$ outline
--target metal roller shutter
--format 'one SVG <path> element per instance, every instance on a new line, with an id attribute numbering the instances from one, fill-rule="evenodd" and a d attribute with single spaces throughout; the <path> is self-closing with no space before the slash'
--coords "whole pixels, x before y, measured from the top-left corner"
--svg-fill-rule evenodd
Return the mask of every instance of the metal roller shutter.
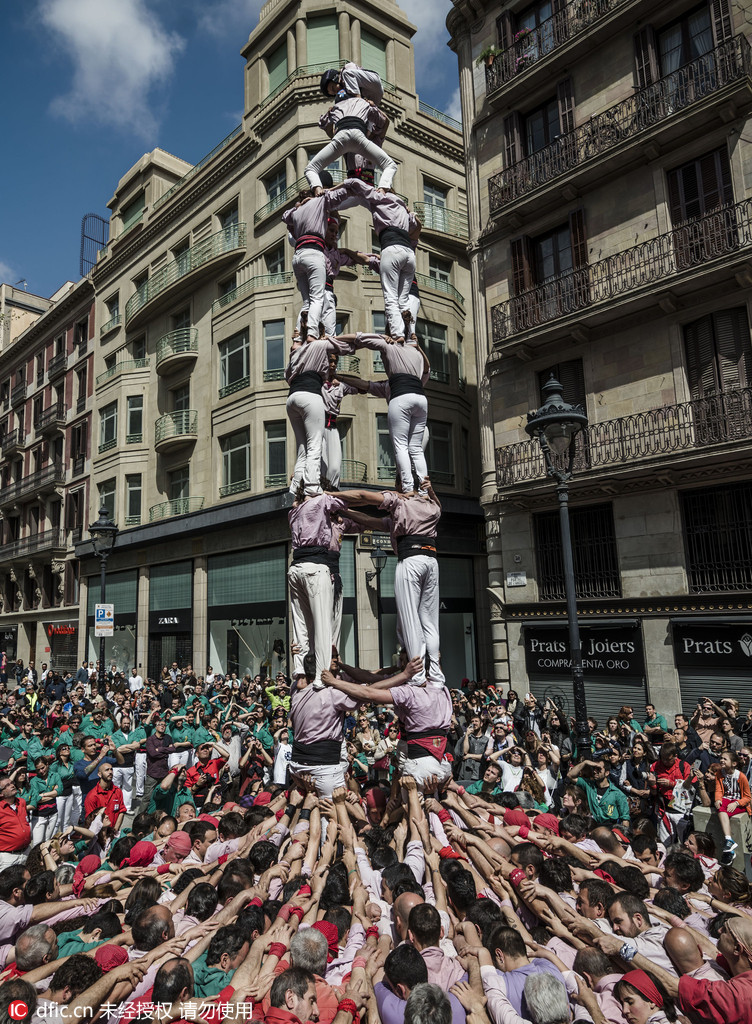
<path id="1" fill-rule="evenodd" d="M 644 682 L 640 679 L 633 682 L 622 679 L 616 680 L 603 677 L 585 679 L 585 690 L 588 715 L 596 719 L 600 730 L 604 727 L 608 717 L 616 715 L 621 707 L 626 704 L 634 708 L 636 718 L 640 722 L 644 717 L 644 709 L 648 698 Z M 561 679 L 547 680 L 542 679 L 530 681 L 531 691 L 542 705 L 548 697 L 557 702 L 569 716 L 574 716 L 574 702 L 572 685 L 564 683 Z"/>
<path id="2" fill-rule="evenodd" d="M 742 669 L 726 669 L 719 673 L 701 672 L 692 672 L 685 669 L 680 671 L 679 680 L 682 710 L 691 717 L 697 703 L 703 697 L 707 696 L 717 703 L 721 699 L 726 697 L 738 699 L 740 706 L 740 714 L 744 716 L 752 704 L 752 679 L 749 671 Z"/>

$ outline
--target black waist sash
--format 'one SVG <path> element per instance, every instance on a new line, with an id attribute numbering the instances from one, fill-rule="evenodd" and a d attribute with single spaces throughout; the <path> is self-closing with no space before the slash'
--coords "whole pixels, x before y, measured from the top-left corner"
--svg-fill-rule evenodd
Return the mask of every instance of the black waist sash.
<path id="1" fill-rule="evenodd" d="M 420 296 L 419 288 L 416 280 L 414 278 L 410 286 L 409 293 L 412 296 L 419 298 Z"/>
<path id="2" fill-rule="evenodd" d="M 302 235 L 296 240 L 295 251 L 305 248 L 314 248 L 319 250 L 323 253 L 325 249 L 324 238 L 314 233 L 307 233 Z"/>
<path id="3" fill-rule="evenodd" d="M 336 414 L 326 414 L 325 427 L 328 428 L 335 428 L 337 424 L 337 420 L 338 418 Z"/>
<path id="4" fill-rule="evenodd" d="M 294 739 L 291 756 L 294 762 L 310 765 L 334 765 L 340 763 L 342 744 L 340 740 L 320 740 L 310 744 L 304 744 Z"/>
<path id="5" fill-rule="evenodd" d="M 354 116 L 345 116 L 336 122 L 334 129 L 334 134 L 337 134 L 340 130 L 355 129 L 360 130 L 364 135 L 368 135 L 368 127 L 365 121 L 358 117 Z"/>
<path id="6" fill-rule="evenodd" d="M 404 373 L 395 373 L 389 377 L 388 381 L 390 388 L 390 399 L 409 394 L 424 394 L 424 389 L 420 379 L 415 375 Z"/>
<path id="7" fill-rule="evenodd" d="M 386 227 L 379 232 L 379 242 L 382 249 L 392 245 L 402 245 L 412 249 L 409 233 L 405 230 L 394 227 Z"/>
<path id="8" fill-rule="evenodd" d="M 324 380 L 321 374 L 314 371 L 305 371 L 296 375 L 289 383 L 289 387 L 290 393 L 301 392 L 306 392 L 320 395 Z"/>
<path id="9" fill-rule="evenodd" d="M 407 756 L 413 759 L 429 756 L 434 756 L 431 752 L 414 741 L 421 739 L 434 738 L 446 741 L 448 733 L 439 729 L 427 729 L 427 730 L 408 732 L 404 733 L 401 738 L 407 743 Z"/>
<path id="10" fill-rule="evenodd" d="M 399 560 L 418 555 L 425 555 L 431 557 L 437 557 L 436 538 L 428 535 L 410 535 L 409 534 L 397 538 L 397 556 Z"/>
<path id="11" fill-rule="evenodd" d="M 334 281 L 332 277 L 327 277 L 325 283 L 325 288 L 329 290 L 333 291 L 334 287 Z"/>

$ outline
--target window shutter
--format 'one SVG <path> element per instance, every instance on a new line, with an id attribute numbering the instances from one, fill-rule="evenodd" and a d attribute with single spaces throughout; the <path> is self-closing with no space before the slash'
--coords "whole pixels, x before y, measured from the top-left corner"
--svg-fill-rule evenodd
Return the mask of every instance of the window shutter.
<path id="1" fill-rule="evenodd" d="M 667 177 L 668 195 L 671 221 L 674 228 L 686 218 L 684 211 L 682 182 L 681 175 L 681 169 L 676 169 L 668 172 Z"/>
<path id="2" fill-rule="evenodd" d="M 749 387 L 752 380 L 752 348 L 750 344 L 750 332 L 745 307 L 737 307 L 714 314 L 715 335 L 720 386 L 724 390 L 734 390 Z"/>
<path id="3" fill-rule="evenodd" d="M 684 331 L 687 374 L 691 399 L 699 399 L 717 393 L 719 386 L 713 334 L 712 316 L 707 316 L 686 326 Z"/>
<path id="4" fill-rule="evenodd" d="M 361 26 L 361 66 L 366 69 L 377 72 L 383 80 L 387 78 L 386 53 L 386 41 L 375 35 Z"/>
<path id="5" fill-rule="evenodd" d="M 635 34 L 634 39 L 636 78 L 638 88 L 643 88 L 656 82 L 660 77 L 654 28 L 648 25 Z"/>
<path id="6" fill-rule="evenodd" d="M 671 219 L 674 227 L 690 218 L 699 217 L 722 206 L 731 205 L 734 199 L 729 159 L 725 148 L 721 148 L 701 157 L 697 160 L 668 172 L 667 178 Z"/>
<path id="7" fill-rule="evenodd" d="M 587 238 L 586 238 L 584 218 L 584 210 L 581 208 L 572 212 L 569 217 L 573 267 L 577 268 L 588 266 Z"/>
<path id="8" fill-rule="evenodd" d="M 585 407 L 586 397 L 582 359 L 574 359 L 553 365 L 538 373 L 538 385 L 542 395 L 542 389 L 552 374 L 562 384 L 562 395 L 566 401 L 572 404 L 579 404 Z"/>
<path id="9" fill-rule="evenodd" d="M 328 14 L 319 16 L 307 18 L 307 64 L 327 64 L 333 67 L 339 60 L 338 18 L 337 14 Z"/>
<path id="10" fill-rule="evenodd" d="M 505 117 L 503 122 L 504 130 L 504 142 L 506 167 L 509 168 L 516 164 L 521 158 L 522 154 L 522 120 L 518 111 L 514 111 Z"/>
<path id="11" fill-rule="evenodd" d="M 574 111 L 574 100 L 571 77 L 558 83 L 557 88 L 557 99 L 558 103 L 560 132 L 563 135 L 573 131 L 575 126 Z"/>
<path id="12" fill-rule="evenodd" d="M 718 46 L 725 41 L 733 37 L 733 27 L 730 6 L 728 0 L 711 0 L 710 6 L 711 10 L 712 24 L 714 40 L 714 45 Z"/>
<path id="13" fill-rule="evenodd" d="M 267 65 L 269 89 L 270 94 L 284 82 L 288 75 L 287 58 L 287 43 L 285 41 L 267 56 Z"/>
<path id="14" fill-rule="evenodd" d="M 518 295 L 534 286 L 533 268 L 534 264 L 532 242 L 529 236 L 522 236 L 510 242 L 511 250 L 512 270 L 514 294 Z"/>
<path id="15" fill-rule="evenodd" d="M 497 24 L 498 44 L 501 49 L 507 49 L 513 45 L 513 39 L 514 35 L 511 15 L 509 11 L 505 11 L 497 20 Z"/>

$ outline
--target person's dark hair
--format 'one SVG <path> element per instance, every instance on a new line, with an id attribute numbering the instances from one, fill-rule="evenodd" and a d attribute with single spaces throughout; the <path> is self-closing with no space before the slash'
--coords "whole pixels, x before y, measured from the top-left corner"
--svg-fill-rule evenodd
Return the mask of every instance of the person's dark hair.
<path id="1" fill-rule="evenodd" d="M 205 873 L 198 867 L 196 868 L 189 868 L 180 874 L 172 886 L 172 891 L 176 896 L 181 893 L 196 879 L 205 877 Z"/>
<path id="2" fill-rule="evenodd" d="M 541 870 L 545 860 L 543 853 L 534 843 L 522 843 L 513 847 L 511 852 L 521 867 L 533 866 L 539 874 Z"/>
<path id="3" fill-rule="evenodd" d="M 256 905 L 250 905 L 243 909 L 238 916 L 236 924 L 248 938 L 252 940 L 254 931 L 261 935 L 264 931 L 265 925 L 265 913 L 264 908 Z"/>
<path id="4" fill-rule="evenodd" d="M 729 921 L 738 915 L 725 912 L 721 912 L 709 921 L 707 925 L 708 934 L 716 943 L 724 927 Z"/>
<path id="5" fill-rule="evenodd" d="M 118 899 L 114 898 L 109 900 L 99 908 L 99 913 L 103 912 L 115 914 L 121 916 L 124 912 L 124 904 Z"/>
<path id="6" fill-rule="evenodd" d="M 302 885 L 307 883 L 308 879 L 301 874 L 297 874 L 289 879 L 283 886 L 281 892 L 281 897 L 283 902 L 289 902 L 297 893 Z"/>
<path id="7" fill-rule="evenodd" d="M 578 840 L 585 837 L 589 829 L 589 821 L 585 816 L 575 813 L 571 813 L 564 816 L 561 820 L 559 826 L 560 835 L 566 832 L 571 834 Z"/>
<path id="8" fill-rule="evenodd" d="M 186 904 L 186 916 L 195 917 L 199 922 L 207 921 L 214 913 L 217 907 L 218 901 L 217 889 L 209 883 L 200 883 L 189 893 Z"/>
<path id="9" fill-rule="evenodd" d="M 526 955 L 526 946 L 523 938 L 516 930 L 503 923 L 492 930 L 488 937 L 486 947 L 496 961 L 496 949 L 507 955 L 518 957 Z"/>
<path id="10" fill-rule="evenodd" d="M 216 827 L 211 822 L 196 820 L 188 823 L 184 830 L 189 836 L 192 844 L 196 842 L 204 842 L 207 832 L 216 831 Z"/>
<path id="11" fill-rule="evenodd" d="M 466 909 L 465 920 L 475 925 L 481 934 L 481 940 L 485 946 L 485 938 L 495 926 L 504 920 L 503 911 L 493 900 L 479 898 Z"/>
<path id="12" fill-rule="evenodd" d="M 632 837 L 631 846 L 632 850 L 635 855 L 642 855 L 646 853 L 655 854 L 657 851 L 657 840 L 653 837 L 647 834 L 640 834 Z"/>
<path id="13" fill-rule="evenodd" d="M 12 894 L 15 889 L 24 889 L 25 885 L 25 870 L 24 865 L 19 864 L 4 869 L 0 874 L 0 899 L 6 902 L 11 898 Z"/>
<path id="14" fill-rule="evenodd" d="M 599 879 L 587 879 L 581 883 L 579 891 L 587 893 L 588 901 L 592 907 L 601 903 L 605 909 L 608 905 L 609 900 L 613 894 L 613 888 L 606 882 Z"/>
<path id="15" fill-rule="evenodd" d="M 260 874 L 272 867 L 277 861 L 279 852 L 277 848 L 273 843 L 263 840 L 253 843 L 248 855 L 249 860 L 255 873 Z"/>
<path id="16" fill-rule="evenodd" d="M 152 833 L 157 826 L 157 821 L 156 816 L 147 812 L 143 812 L 136 815 L 134 819 L 132 828 L 131 835 L 139 839 Z"/>
<path id="17" fill-rule="evenodd" d="M 648 909 L 643 900 L 629 892 L 616 892 L 608 899 L 607 910 L 610 910 L 614 905 L 618 904 L 621 908 L 623 912 L 632 918 L 637 914 L 641 915 L 646 925 L 651 923 Z"/>
<path id="18" fill-rule="evenodd" d="M 113 845 L 109 854 L 109 862 L 119 868 L 122 863 L 130 854 L 133 848 L 139 840 L 132 833 L 117 840 Z"/>
<path id="19" fill-rule="evenodd" d="M 163 935 L 166 927 L 164 918 L 156 912 L 156 907 L 152 906 L 142 910 L 133 922 L 132 929 L 133 945 L 139 950 L 146 952 L 150 951 L 163 942 Z"/>
<path id="20" fill-rule="evenodd" d="M 655 824 L 650 818 L 643 816 L 631 821 L 631 833 L 633 838 L 639 835 L 647 835 L 657 841 L 657 830 Z"/>
<path id="21" fill-rule="evenodd" d="M 474 903 L 477 898 L 475 883 L 473 876 L 470 871 L 464 870 L 453 875 L 446 883 L 447 897 L 456 910 L 463 913 Z"/>
<path id="22" fill-rule="evenodd" d="M 387 867 L 398 863 L 398 859 L 396 851 L 391 846 L 383 845 L 374 849 L 370 857 L 371 863 L 374 870 L 382 871 Z"/>
<path id="23" fill-rule="evenodd" d="M 327 910 L 324 915 L 323 920 L 329 923 L 333 923 L 337 929 L 338 937 L 338 942 L 341 942 L 344 936 L 348 931 L 352 923 L 352 914 L 345 906 L 336 906 Z"/>
<path id="24" fill-rule="evenodd" d="M 674 872 L 677 880 L 688 887 L 688 891 L 695 892 L 699 891 L 704 883 L 704 873 L 700 864 L 691 854 L 685 852 L 677 851 L 669 854 L 664 861 L 664 872 L 670 869 Z"/>
<path id="25" fill-rule="evenodd" d="M 157 904 L 162 892 L 160 883 L 158 879 L 150 876 L 146 876 L 139 879 L 130 891 L 126 899 L 125 906 L 127 911 L 137 904 L 148 906 Z"/>
<path id="26" fill-rule="evenodd" d="M 194 995 L 194 983 L 192 965 L 183 958 L 176 957 L 163 964 L 159 969 L 156 975 L 151 998 L 153 1002 L 170 1005 L 176 1001 L 183 991 L 187 989 L 190 997 Z"/>
<path id="27" fill-rule="evenodd" d="M 654 905 L 684 920 L 690 915 L 690 909 L 679 890 L 668 886 L 664 886 L 659 889 L 653 901 Z"/>
<path id="28" fill-rule="evenodd" d="M 601 951 L 593 947 L 587 946 L 577 951 L 573 966 L 573 970 L 580 975 L 589 974 L 594 978 L 599 978 L 613 973 L 610 958 Z"/>
<path id="29" fill-rule="evenodd" d="M 695 830 L 690 833 L 694 837 L 699 855 L 716 858 L 717 854 L 717 849 L 715 841 L 710 833 Z M 689 837 L 688 835 L 685 840 L 685 845 Z"/>
<path id="30" fill-rule="evenodd" d="M 74 998 L 96 983 L 101 978 L 103 973 L 102 969 L 93 956 L 78 953 L 67 957 L 52 976 L 49 987 L 53 993 L 69 988 Z"/>
<path id="31" fill-rule="evenodd" d="M 247 834 L 251 827 L 247 821 L 244 815 L 239 812 L 232 811 L 222 817 L 219 822 L 218 829 L 218 833 L 222 840 L 227 840 L 240 837 Z"/>
<path id="32" fill-rule="evenodd" d="M 514 809 L 519 808 L 520 802 L 516 794 L 505 792 L 500 794 L 496 798 L 496 802 L 505 809 Z"/>
<path id="33" fill-rule="evenodd" d="M 0 1024 L 29 1024 L 36 1012 L 38 1000 L 36 989 L 29 983 L 20 978 L 13 978 L 3 982 L 0 988 Z M 21 1019 L 11 1018 L 8 1011 L 13 1002 L 21 1002 L 27 1005 L 27 1012 Z"/>
<path id="34" fill-rule="evenodd" d="M 276 919 L 283 905 L 283 901 L 279 899 L 275 900 L 267 899 L 262 904 L 262 909 L 265 916 L 272 922 Z"/>
<path id="35" fill-rule="evenodd" d="M 743 873 L 730 866 L 720 867 L 714 876 L 714 880 L 729 897 L 730 901 L 734 903 L 749 903 L 752 896 L 752 891 L 749 881 Z"/>
<path id="36" fill-rule="evenodd" d="M 121 934 L 122 930 L 119 919 L 116 914 L 107 912 L 101 909 L 87 919 L 87 923 L 83 931 L 88 934 L 92 933 L 97 928 L 101 930 L 101 941 L 105 940 Z"/>
<path id="37" fill-rule="evenodd" d="M 267 819 L 270 816 L 264 806 L 263 806 L 249 808 L 244 814 L 244 819 L 249 830 Z"/>
<path id="38" fill-rule="evenodd" d="M 418 950 L 408 943 L 404 943 L 390 952 L 384 963 L 384 972 L 393 990 L 398 984 L 402 984 L 411 991 L 416 985 L 427 982 L 428 976 L 426 963 Z"/>
<path id="39" fill-rule="evenodd" d="M 626 866 L 620 861 L 611 860 L 602 863 L 601 868 L 613 878 L 617 886 L 643 900 L 649 899 L 650 888 L 646 877 L 639 868 Z"/>
<path id="40" fill-rule="evenodd" d="M 550 858 L 545 860 L 540 870 L 539 883 L 557 893 L 571 891 L 573 887 L 573 881 L 570 867 L 562 859 Z"/>
<path id="41" fill-rule="evenodd" d="M 400 880 L 394 888 L 392 893 L 394 901 L 400 896 L 406 893 L 413 893 L 425 898 L 424 888 L 413 877 Z"/>
<path id="42" fill-rule="evenodd" d="M 390 890 L 394 890 L 398 882 L 406 878 L 413 879 L 414 876 L 410 868 L 407 864 L 401 862 L 389 866 L 382 871 L 382 880 Z"/>
<path id="43" fill-rule="evenodd" d="M 243 946 L 248 940 L 246 934 L 236 925 L 228 925 L 218 929 L 211 939 L 207 953 L 207 962 L 209 966 L 218 964 L 222 955 L 227 954 L 231 957 L 237 956 Z"/>
<path id="44" fill-rule="evenodd" d="M 25 901 L 32 906 L 41 904 L 47 901 L 47 897 L 53 894 L 56 882 L 55 876 L 53 871 L 45 870 L 29 879 L 24 886 Z"/>
<path id="45" fill-rule="evenodd" d="M 467 870 L 465 869 L 459 859 L 450 858 L 448 859 L 441 859 L 439 863 L 439 872 L 444 882 L 447 883 L 448 879 L 457 873 Z"/>
<path id="46" fill-rule="evenodd" d="M 279 974 L 272 985 L 269 996 L 270 1005 L 275 1008 L 285 1008 L 286 991 L 292 991 L 299 999 L 304 997 L 310 985 L 315 985 L 315 976 L 304 968 L 292 967 Z"/>
<path id="47" fill-rule="evenodd" d="M 438 946 L 441 935 L 441 918 L 435 907 L 427 903 L 415 905 L 410 911 L 408 921 L 408 929 L 414 936 L 416 941 L 423 947 Z"/>
<path id="48" fill-rule="evenodd" d="M 660 994 L 663 1002 L 663 1011 L 665 1015 L 670 1022 L 676 1021 L 677 1017 L 675 1003 L 673 999 L 659 980 L 650 970 L 645 972 Z M 615 998 L 620 1001 L 625 994 L 630 991 L 636 991 L 630 984 L 622 979 L 616 983 L 613 992 Z"/>
<path id="49" fill-rule="evenodd" d="M 249 886 L 247 881 L 239 875 L 234 873 L 225 873 L 218 883 L 216 891 L 219 904 L 224 905 Z"/>
<path id="50" fill-rule="evenodd" d="M 320 909 L 327 910 L 333 907 L 352 903 L 348 883 L 347 869 L 342 861 L 338 861 L 331 865 L 321 897 L 320 904 Z"/>

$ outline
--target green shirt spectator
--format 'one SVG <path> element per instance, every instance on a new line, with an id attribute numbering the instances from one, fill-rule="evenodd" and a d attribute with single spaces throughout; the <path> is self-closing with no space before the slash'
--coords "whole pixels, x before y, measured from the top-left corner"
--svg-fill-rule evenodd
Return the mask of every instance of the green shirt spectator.
<path id="1" fill-rule="evenodd" d="M 577 783 L 585 792 L 591 816 L 597 825 L 613 824 L 620 822 L 629 823 L 630 815 L 627 800 L 623 792 L 609 782 L 605 787 L 594 779 L 577 778 Z"/>

